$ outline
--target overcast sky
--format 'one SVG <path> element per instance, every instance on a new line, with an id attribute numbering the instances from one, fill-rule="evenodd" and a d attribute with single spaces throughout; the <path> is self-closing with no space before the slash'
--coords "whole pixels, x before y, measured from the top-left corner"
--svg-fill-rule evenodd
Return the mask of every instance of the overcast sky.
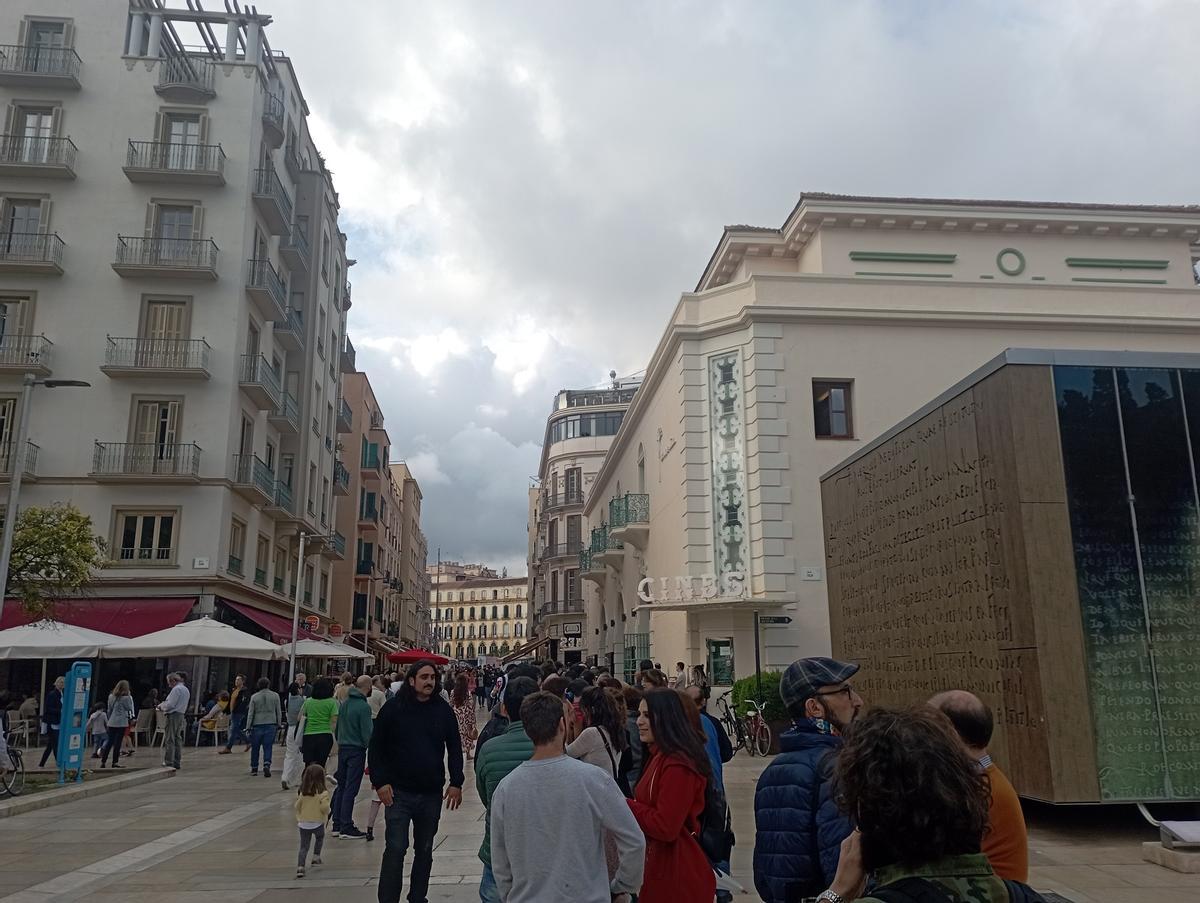
<path id="1" fill-rule="evenodd" d="M 354 266 L 349 332 L 383 407 L 394 456 L 408 460 L 422 487 L 431 558 L 480 560 L 524 574 L 528 480 L 536 473 L 546 417 L 556 390 L 600 384 L 612 368 L 625 376 L 643 369 L 681 292 L 692 289 L 727 222 L 779 226 L 802 191 L 1150 203 L 1197 203 L 1200 124 L 1194 41 L 1200 30 L 1200 3 L 1091 0 L 864 2 L 689 2 L 685 0 L 509 2 L 259 0 L 258 7 L 277 19 L 266 31 L 272 47 L 292 55 L 311 111 L 313 132 L 334 174 Z"/>

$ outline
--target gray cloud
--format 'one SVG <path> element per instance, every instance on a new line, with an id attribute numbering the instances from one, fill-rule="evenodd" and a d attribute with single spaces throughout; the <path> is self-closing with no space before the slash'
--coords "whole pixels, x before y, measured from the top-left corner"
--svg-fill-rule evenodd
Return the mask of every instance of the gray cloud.
<path id="1" fill-rule="evenodd" d="M 1200 101 L 1192 88 L 1190 36 L 1200 31 L 1200 6 L 1186 2 L 972 2 L 799 4 L 787 2 L 440 3 L 425 4 L 362 0 L 349 10 L 309 0 L 270 0 L 270 41 L 293 57 L 339 190 L 356 265 L 350 329 L 387 415 L 391 438 L 424 483 L 426 531 L 445 556 L 517 564 L 524 558 L 527 477 L 536 469 L 545 416 L 557 388 L 598 383 L 611 367 L 627 374 L 642 369 L 680 292 L 692 287 L 726 222 L 779 224 L 803 189 L 885 194 L 1177 203 L 1195 200 L 1193 168 L 1200 151 Z"/>

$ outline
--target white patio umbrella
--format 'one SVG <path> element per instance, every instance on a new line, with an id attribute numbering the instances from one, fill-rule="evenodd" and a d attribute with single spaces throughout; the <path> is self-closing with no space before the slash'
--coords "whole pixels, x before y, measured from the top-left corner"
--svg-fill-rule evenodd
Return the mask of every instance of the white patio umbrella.
<path id="1" fill-rule="evenodd" d="M 371 654 L 351 647 L 322 641 L 307 639 L 297 640 L 295 654 L 297 658 L 305 657 L 334 659 L 339 658 L 368 660 L 375 657 Z M 292 644 L 288 642 L 279 646 L 277 657 L 281 659 L 290 659 Z"/>
<path id="2" fill-rule="evenodd" d="M 277 656 L 279 646 L 208 617 L 204 617 L 131 639 L 123 639 L 104 648 L 101 655 L 105 658 L 149 658 L 175 656 L 206 656 L 271 660 Z"/>

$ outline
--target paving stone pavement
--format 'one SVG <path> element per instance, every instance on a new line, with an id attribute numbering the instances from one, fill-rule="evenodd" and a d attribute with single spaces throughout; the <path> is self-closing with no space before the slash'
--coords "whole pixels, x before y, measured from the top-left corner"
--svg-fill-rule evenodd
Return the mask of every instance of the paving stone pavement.
<path id="1" fill-rule="evenodd" d="M 291 793 L 283 792 L 277 778 L 249 777 L 246 753 L 218 757 L 210 747 L 185 752 L 183 768 L 174 778 L 0 820 L 0 898 L 9 903 L 49 903 L 59 899 L 80 903 L 210 903 L 217 898 L 223 903 L 316 903 L 336 896 L 338 903 L 374 902 L 383 842 L 383 817 L 378 818 L 376 842 L 327 838 L 323 866 L 310 868 L 306 878 L 294 879 L 297 839 Z M 1054 890 L 1076 903 L 1139 903 L 1151 894 L 1157 903 L 1194 903 L 1200 899 L 1200 875 L 1182 875 L 1141 861 L 1140 843 L 1156 835 L 1126 810 L 1067 810 L 1030 807 L 1032 882 L 1038 889 Z M 436 840 L 430 898 L 435 903 L 477 902 L 480 867 L 476 852 L 483 833 L 483 809 L 469 780 L 461 809 L 443 815 Z M 754 784 L 766 761 L 739 754 L 725 770 L 738 841 L 732 862 L 734 876 L 749 892 L 734 899 L 756 901 L 751 874 Z M 356 807 L 356 823 L 364 826 L 371 792 L 364 786 Z"/>

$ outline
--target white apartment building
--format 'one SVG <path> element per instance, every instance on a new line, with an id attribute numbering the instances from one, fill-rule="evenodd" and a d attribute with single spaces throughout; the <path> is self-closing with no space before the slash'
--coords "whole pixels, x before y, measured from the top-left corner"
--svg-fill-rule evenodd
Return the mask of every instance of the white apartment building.
<path id="1" fill-rule="evenodd" d="M 456 660 L 474 661 L 486 657 L 504 657 L 527 644 L 529 633 L 530 609 L 528 597 L 528 581 L 526 577 L 473 577 L 463 576 L 459 579 L 447 579 L 432 588 L 432 627 L 435 651 Z"/>
<path id="2" fill-rule="evenodd" d="M 0 97 L 6 116 L 0 147 L 0 445 L 10 449 L 15 435 L 14 406 L 24 374 L 88 380 L 91 388 L 34 389 L 21 505 L 71 502 L 90 515 L 111 549 L 93 604 L 152 597 L 186 612 L 202 610 L 272 635 L 290 625 L 291 594 L 300 580 L 305 611 L 327 624 L 331 562 L 345 556 L 345 540 L 333 532 L 340 372 L 353 369 L 352 349 L 344 340 L 350 297 L 345 239 L 338 227 L 338 194 L 307 129 L 308 109 L 291 59 L 267 45 L 265 14 L 169 9 L 127 0 L 16 0 L 0 5 Z M 303 572 L 297 573 L 297 536 L 308 534 Z"/>
<path id="3" fill-rule="evenodd" d="M 638 388 L 638 380 L 618 380 L 614 372 L 612 386 L 598 389 L 562 390 L 557 394 L 546 427 L 538 475 L 540 487 L 531 501 L 529 576 L 529 593 L 533 608 L 533 632 L 540 638 L 549 638 L 549 654 L 568 664 L 581 661 L 589 645 L 589 636 L 608 635 L 608 612 L 594 605 L 589 619 L 588 599 L 594 600 L 597 590 L 586 588 L 580 579 L 580 559 L 592 542 L 592 532 L 583 508 L 610 445 Z"/>
<path id="4" fill-rule="evenodd" d="M 648 638 L 650 656 L 670 667 L 677 661 L 705 665 L 715 685 L 755 673 L 754 612 L 782 622 L 760 627 L 759 655 L 764 669 L 781 669 L 799 656 L 830 653 L 830 637 L 819 477 L 872 439 L 1008 348 L 1200 352 L 1200 295 L 1193 266 L 1200 248 L 1200 208 L 856 197 L 807 193 L 780 227 L 726 227 L 697 287 L 679 299 L 581 511 L 600 531 L 581 576 L 599 590 L 587 607 L 588 626 L 605 621 L 610 632 L 587 631 L 587 653 L 632 667 Z"/>

